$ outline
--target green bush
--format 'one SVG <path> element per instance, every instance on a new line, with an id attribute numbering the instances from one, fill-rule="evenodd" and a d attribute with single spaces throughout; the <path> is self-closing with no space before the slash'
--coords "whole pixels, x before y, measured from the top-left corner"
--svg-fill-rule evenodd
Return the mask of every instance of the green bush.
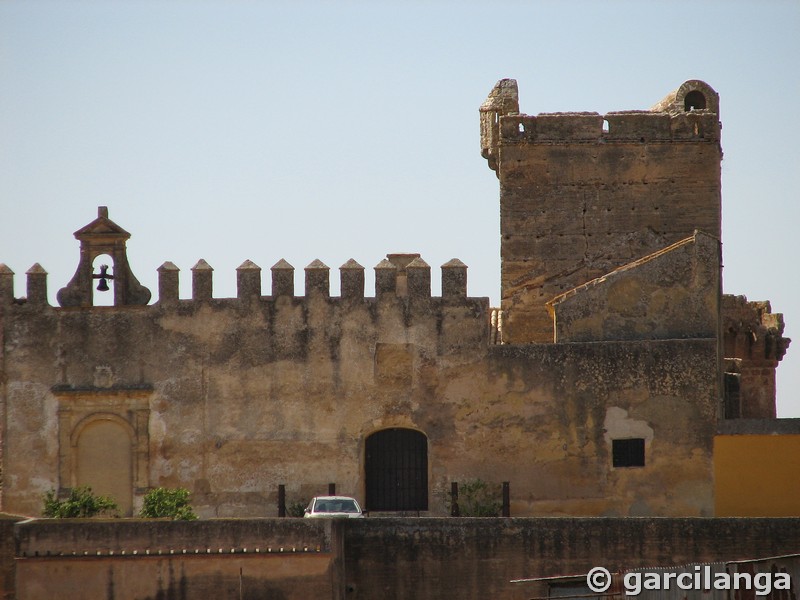
<path id="1" fill-rule="evenodd" d="M 293 517 L 298 518 L 304 517 L 305 509 L 308 505 L 309 501 L 302 499 L 294 502 L 289 503 L 286 507 L 286 512 L 289 517 Z"/>
<path id="2" fill-rule="evenodd" d="M 502 509 L 502 488 L 496 484 L 492 485 L 480 479 L 472 479 L 459 484 L 458 493 L 458 502 L 460 517 L 499 517 Z"/>
<path id="3" fill-rule="evenodd" d="M 174 520 L 194 520 L 198 518 L 189 503 L 189 494 L 188 490 L 181 488 L 174 489 L 162 488 L 155 488 L 146 494 L 139 516 L 145 518 L 170 518 Z"/>
<path id="4" fill-rule="evenodd" d="M 44 507 L 42 513 L 44 517 L 53 518 L 89 518 L 115 510 L 119 507 L 114 500 L 108 497 L 95 495 L 89 486 L 85 486 L 72 489 L 68 498 L 62 501 L 58 499 L 55 490 L 48 491 L 43 498 Z"/>

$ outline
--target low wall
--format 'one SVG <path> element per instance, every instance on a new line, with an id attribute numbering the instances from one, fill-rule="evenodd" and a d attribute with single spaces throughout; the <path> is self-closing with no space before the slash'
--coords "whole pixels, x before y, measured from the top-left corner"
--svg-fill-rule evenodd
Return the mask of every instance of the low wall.
<path id="1" fill-rule="evenodd" d="M 533 584 L 511 584 L 511 579 L 581 574 L 598 565 L 613 571 L 625 568 L 678 565 L 697 561 L 728 561 L 800 553 L 800 518 L 512 518 L 508 519 L 438 518 L 370 518 L 346 520 L 271 519 L 180 522 L 131 520 L 43 520 L 13 524 L 17 598 L 23 600 L 42 598 L 128 600 L 209 598 L 274 599 L 393 599 L 436 600 L 447 597 L 523 599 L 539 594 Z"/>
<path id="2" fill-rule="evenodd" d="M 305 600 L 309 598 L 338 598 L 341 549 L 340 531 L 328 520 L 261 519 L 257 520 L 208 520 L 188 522 L 133 520 L 43 520 L 21 524 L 16 529 L 16 598 L 20 600 L 61 599 L 148 600 L 210 598 L 273 598 L 277 600 Z"/>
<path id="3" fill-rule="evenodd" d="M 730 560 L 765 557 L 800 552 L 800 519 L 636 518 L 513 518 L 509 519 L 397 519 L 367 520 L 347 523 L 345 534 L 345 570 L 350 599 L 437 599 L 457 596 L 461 600 L 490 598 L 525 599 L 540 595 L 534 585 L 509 583 L 514 579 L 587 573 L 593 566 L 603 566 L 612 571 L 634 567 L 678 565 L 694 561 Z"/>
<path id="4" fill-rule="evenodd" d="M 0 600 L 13 600 L 15 596 L 15 548 L 14 525 L 25 518 L 17 516 L 0 513 Z"/>

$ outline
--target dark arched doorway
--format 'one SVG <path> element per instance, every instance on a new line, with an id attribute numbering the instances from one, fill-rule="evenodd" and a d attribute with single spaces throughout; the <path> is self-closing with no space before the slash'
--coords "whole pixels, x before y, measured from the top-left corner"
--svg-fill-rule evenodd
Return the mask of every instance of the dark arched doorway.
<path id="1" fill-rule="evenodd" d="M 366 504 L 368 511 L 420 511 L 428 509 L 428 472 L 427 437 L 419 431 L 400 428 L 393 428 L 379 431 L 369 436 L 365 442 Z"/>

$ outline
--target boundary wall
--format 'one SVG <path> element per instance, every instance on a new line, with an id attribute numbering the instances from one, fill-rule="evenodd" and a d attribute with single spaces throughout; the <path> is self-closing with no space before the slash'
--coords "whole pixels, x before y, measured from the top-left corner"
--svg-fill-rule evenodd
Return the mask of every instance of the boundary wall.
<path id="1" fill-rule="evenodd" d="M 511 583 L 514 579 L 584 574 L 597 565 L 613 571 L 643 567 L 661 567 L 697 562 L 734 561 L 797 553 L 800 548 L 800 518 L 462 518 L 370 518 L 354 520 L 257 519 L 182 522 L 160 521 L 30 520 L 14 524 L 16 591 L 5 589 L 6 598 L 104 598 L 111 600 L 185 599 L 202 597 L 355 599 L 394 598 L 437 599 L 455 596 L 462 599 L 495 598 L 523 599 L 531 597 L 534 585 Z"/>

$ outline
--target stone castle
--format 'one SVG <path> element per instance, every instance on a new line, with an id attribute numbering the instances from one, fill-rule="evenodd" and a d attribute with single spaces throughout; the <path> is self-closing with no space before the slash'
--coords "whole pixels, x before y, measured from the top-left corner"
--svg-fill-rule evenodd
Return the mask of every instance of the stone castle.
<path id="1" fill-rule="evenodd" d="M 520 113 L 516 81 L 501 80 L 480 108 L 481 151 L 500 181 L 502 307 L 467 295 L 467 266 L 455 259 L 443 265 L 441 295 L 432 295 L 429 265 L 419 255 L 391 254 L 375 266 L 375 295 L 365 293 L 364 267 L 352 260 L 340 266 L 341 296 L 329 296 L 330 267 L 317 260 L 306 267 L 303 296 L 294 290 L 294 268 L 282 259 L 271 268 L 271 288 L 262 289 L 262 269 L 248 259 L 237 270 L 237 298 L 212 298 L 212 268 L 202 259 L 191 270 L 192 298 L 178 297 L 179 269 L 169 261 L 160 266 L 157 299 L 137 281 L 125 255 L 129 233 L 110 220 L 107 209 L 74 234 L 81 246 L 75 277 L 57 293 L 58 308 L 48 304 L 47 272 L 37 263 L 27 273 L 27 297 L 16 296 L 11 268 L 0 264 L 0 419 L 2 472 L 1 511 L 38 516 L 44 492 L 86 485 L 117 500 L 123 514 L 134 515 L 146 491 L 158 486 L 188 488 L 200 516 L 275 516 L 279 484 L 291 500 L 323 493 L 332 481 L 339 492 L 356 496 L 370 511 L 444 515 L 450 482 L 476 478 L 510 484 L 513 516 L 711 516 L 715 514 L 714 439 L 721 423 L 734 419 L 775 418 L 775 370 L 788 346 L 781 317 L 768 304 L 722 293 L 719 97 L 704 81 L 687 81 L 651 110 L 527 115 Z M 93 287 L 113 288 L 114 307 L 93 306 Z M 97 268 L 104 258 L 111 270 Z"/>

